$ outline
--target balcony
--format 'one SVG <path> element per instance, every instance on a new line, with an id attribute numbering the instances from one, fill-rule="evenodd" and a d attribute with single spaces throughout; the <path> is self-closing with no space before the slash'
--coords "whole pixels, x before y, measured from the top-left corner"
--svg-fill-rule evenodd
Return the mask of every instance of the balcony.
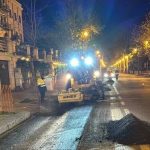
<path id="1" fill-rule="evenodd" d="M 0 37 L 0 51 L 3 52 L 7 52 L 7 46 L 6 39 L 2 37 Z"/>
<path id="2" fill-rule="evenodd" d="M 11 28 L 11 27 L 8 23 L 0 22 L 0 27 L 6 30 L 10 30 Z"/>
<path id="3" fill-rule="evenodd" d="M 5 3 L 0 3 L 0 10 L 7 12 L 11 11 L 10 10 L 9 6 Z"/>

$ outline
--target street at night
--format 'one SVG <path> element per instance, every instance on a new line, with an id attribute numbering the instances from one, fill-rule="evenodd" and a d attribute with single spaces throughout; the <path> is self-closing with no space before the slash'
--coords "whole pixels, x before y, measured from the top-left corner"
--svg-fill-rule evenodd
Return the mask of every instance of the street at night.
<path id="1" fill-rule="evenodd" d="M 150 150 L 150 0 L 0 0 L 0 150 Z"/>

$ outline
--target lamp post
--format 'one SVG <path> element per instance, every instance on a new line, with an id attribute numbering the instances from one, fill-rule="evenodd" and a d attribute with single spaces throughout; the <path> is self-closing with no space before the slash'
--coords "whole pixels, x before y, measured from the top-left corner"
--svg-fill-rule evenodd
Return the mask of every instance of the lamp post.
<path id="1" fill-rule="evenodd" d="M 83 35 L 86 40 L 89 36 L 89 32 L 88 31 L 84 31 Z"/>
<path id="2" fill-rule="evenodd" d="M 91 34 L 90 36 L 91 33 L 86 29 L 83 29 L 85 30 L 81 31 L 80 39 L 82 42 L 82 44 L 83 50 L 87 49 L 88 42 L 90 39 Z"/>

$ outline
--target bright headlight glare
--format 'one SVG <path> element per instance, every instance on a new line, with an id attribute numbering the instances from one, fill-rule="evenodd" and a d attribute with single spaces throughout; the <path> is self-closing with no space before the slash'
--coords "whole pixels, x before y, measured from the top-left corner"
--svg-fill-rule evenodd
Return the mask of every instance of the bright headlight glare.
<path id="1" fill-rule="evenodd" d="M 115 77 L 115 74 L 113 73 L 111 73 L 111 77 Z"/>
<path id="2" fill-rule="evenodd" d="M 87 57 L 86 59 L 85 57 L 85 64 L 88 65 L 92 65 L 93 63 L 93 59 L 91 57 Z"/>
<path id="3" fill-rule="evenodd" d="M 79 65 L 79 63 L 78 59 L 75 58 L 71 60 L 71 63 L 70 61 L 71 66 L 75 67 Z"/>
<path id="4" fill-rule="evenodd" d="M 72 75 L 69 73 L 67 73 L 66 78 L 68 80 L 72 78 Z"/>
<path id="5" fill-rule="evenodd" d="M 100 77 L 100 72 L 99 71 L 95 71 L 94 74 L 95 77 Z"/>
<path id="6" fill-rule="evenodd" d="M 106 73 L 105 72 L 104 77 L 108 77 L 108 74 Z"/>

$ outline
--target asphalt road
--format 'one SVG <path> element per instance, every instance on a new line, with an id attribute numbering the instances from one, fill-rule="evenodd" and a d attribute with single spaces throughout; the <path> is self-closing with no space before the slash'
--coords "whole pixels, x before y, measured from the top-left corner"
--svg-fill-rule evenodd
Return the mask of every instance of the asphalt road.
<path id="1" fill-rule="evenodd" d="M 107 134 L 106 124 L 110 122 L 111 121 L 116 121 L 121 119 L 125 116 L 131 113 L 140 119 L 145 121 L 150 122 L 150 78 L 136 77 L 138 76 L 128 75 L 121 75 L 119 79 L 119 81 L 115 81 L 114 85 L 112 86 L 112 90 L 108 93 L 106 98 L 104 101 L 100 101 L 95 105 L 93 110 L 89 121 L 84 131 L 83 137 L 82 138 L 79 143 L 78 148 L 80 150 L 94 149 L 95 150 L 150 150 L 150 145 L 135 145 L 127 146 L 115 143 L 108 141 L 105 137 Z"/>
<path id="2" fill-rule="evenodd" d="M 19 127 L 10 133 L 6 136 L 0 139 L 0 150 L 25 150 L 29 149 L 34 150 L 50 150 L 55 149 L 53 150 L 60 149 L 76 149 L 80 138 L 84 129 L 84 127 L 86 123 L 92 109 L 92 106 L 78 106 L 80 107 L 75 107 L 58 116 L 46 116 L 42 115 L 34 116 L 29 120 L 24 123 Z"/>
<path id="3" fill-rule="evenodd" d="M 121 101 L 121 104 L 131 113 L 132 113 L 140 119 L 145 121 L 150 122 L 150 78 L 145 78 L 136 76 L 128 75 L 121 75 L 120 80 L 119 82 L 116 82 L 114 86 L 115 86 L 119 97 Z"/>
<path id="4" fill-rule="evenodd" d="M 150 78 L 144 78 L 128 75 L 121 75 L 119 81 L 115 81 L 115 83 L 112 88 L 113 90 L 109 92 L 107 96 L 105 101 L 100 101 L 95 105 L 79 105 L 69 106 L 63 109 L 66 109 L 60 113 L 54 113 L 53 116 L 46 116 L 42 115 L 34 116 L 29 120 L 24 123 L 19 127 L 4 137 L 0 139 L 0 150 L 25 150 L 29 149 L 34 150 L 41 150 L 74 149 L 81 149 L 81 150 L 94 148 L 96 149 L 107 150 L 111 149 L 118 150 L 126 149 L 131 150 L 146 150 L 150 150 L 150 146 L 146 145 L 134 147 L 120 145 L 104 141 L 103 137 L 105 133 L 105 131 L 102 125 L 109 121 L 113 120 L 118 120 L 122 118 L 127 114 L 132 113 L 136 116 L 142 120 L 150 122 Z M 87 122 L 88 122 L 88 130 L 84 129 Z M 91 120 L 87 121 L 90 115 Z M 92 115 L 89 114 L 93 111 Z M 61 110 L 55 110 L 58 112 Z"/>

